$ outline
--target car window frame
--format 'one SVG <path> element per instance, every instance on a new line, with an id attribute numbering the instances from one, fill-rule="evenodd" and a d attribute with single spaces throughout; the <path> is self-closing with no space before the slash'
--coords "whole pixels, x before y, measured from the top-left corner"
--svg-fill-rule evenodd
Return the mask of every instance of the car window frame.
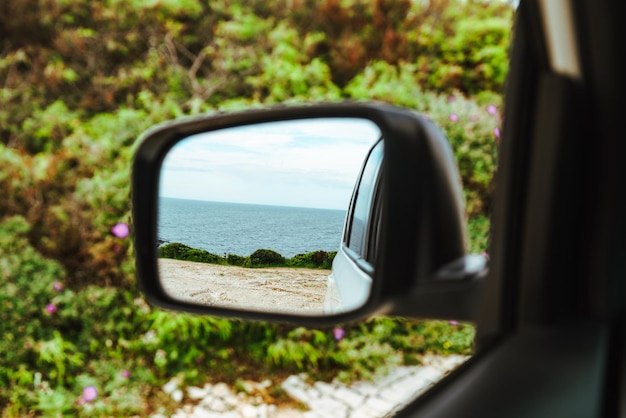
<path id="1" fill-rule="evenodd" d="M 379 220 L 382 207 L 381 191 L 382 187 L 382 178 L 384 162 L 384 146 L 383 139 L 381 136 L 369 150 L 359 174 L 349 205 L 341 246 L 347 256 L 360 268 L 372 275 L 374 270 L 372 253 L 376 250 L 372 248 L 371 242 L 374 235 L 373 231 L 378 229 Z M 363 177 L 373 154 L 380 147 L 382 153 L 382 157 L 375 168 L 376 172 L 376 177 L 372 187 L 371 200 L 366 224 L 364 228 L 365 235 L 358 252 L 349 246 L 353 227 L 355 209 L 357 201 L 361 188 Z"/>

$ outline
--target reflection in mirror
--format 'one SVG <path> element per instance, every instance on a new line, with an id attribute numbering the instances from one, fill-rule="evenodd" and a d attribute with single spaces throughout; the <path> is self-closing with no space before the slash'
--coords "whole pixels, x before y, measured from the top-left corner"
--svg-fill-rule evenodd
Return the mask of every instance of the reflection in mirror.
<path id="1" fill-rule="evenodd" d="M 347 210 L 360 169 L 369 150 L 382 135 L 378 126 L 367 119 L 347 118 L 318 118 L 266 123 L 229 128 L 190 136 L 177 143 L 165 157 L 160 175 L 158 222 L 159 267 L 161 284 L 170 297 L 180 301 L 225 308 L 302 315 L 323 315 L 330 281 L 333 259 L 339 249 Z M 364 299 L 352 308 L 364 304 L 370 292 L 365 292 Z"/>

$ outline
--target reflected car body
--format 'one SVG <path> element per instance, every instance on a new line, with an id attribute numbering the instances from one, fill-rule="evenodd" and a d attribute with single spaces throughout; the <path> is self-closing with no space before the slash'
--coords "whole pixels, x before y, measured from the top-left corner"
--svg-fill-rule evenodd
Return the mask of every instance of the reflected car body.
<path id="1" fill-rule="evenodd" d="M 324 307 L 326 313 L 337 313 L 357 309 L 365 303 L 370 295 L 374 270 L 374 266 L 382 205 L 381 195 L 382 191 L 381 182 L 383 162 L 383 140 L 379 139 L 370 150 L 368 154 L 358 177 L 346 217 L 340 248 L 333 261 L 332 272 L 328 277 L 328 281 Z"/>

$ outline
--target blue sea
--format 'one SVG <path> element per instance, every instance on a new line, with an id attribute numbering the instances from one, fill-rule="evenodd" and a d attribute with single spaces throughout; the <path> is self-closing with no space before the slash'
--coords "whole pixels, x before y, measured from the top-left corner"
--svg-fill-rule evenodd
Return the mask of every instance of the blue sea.
<path id="1" fill-rule="evenodd" d="M 162 197 L 159 202 L 158 239 L 166 243 L 176 242 L 221 255 L 225 253 L 248 256 L 258 249 L 271 249 L 288 258 L 297 254 L 320 250 L 329 251 L 338 251 L 346 212 L 342 210 L 304 208 L 187 200 Z"/>

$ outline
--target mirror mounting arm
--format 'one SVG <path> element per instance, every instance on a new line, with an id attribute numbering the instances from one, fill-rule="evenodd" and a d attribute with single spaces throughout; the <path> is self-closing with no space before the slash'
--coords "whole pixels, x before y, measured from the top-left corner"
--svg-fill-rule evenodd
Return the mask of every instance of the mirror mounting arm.
<path id="1" fill-rule="evenodd" d="M 440 268 L 429 281 L 415 286 L 413 291 L 395 303 L 389 314 L 401 316 L 414 316 L 427 318 L 466 321 L 472 322 L 477 319 L 478 310 L 486 277 L 488 272 L 488 264 L 486 259 L 483 255 L 469 254 Z"/>

